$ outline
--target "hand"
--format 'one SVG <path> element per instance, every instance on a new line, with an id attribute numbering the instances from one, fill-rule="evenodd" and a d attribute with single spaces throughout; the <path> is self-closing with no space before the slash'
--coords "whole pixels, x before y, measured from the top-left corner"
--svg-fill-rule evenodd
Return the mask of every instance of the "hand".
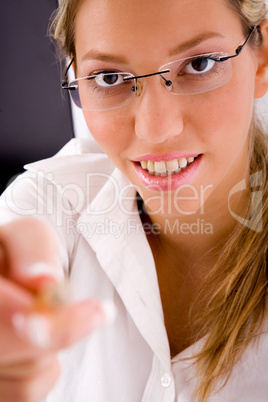
<path id="1" fill-rule="evenodd" d="M 57 289 L 62 274 L 58 259 L 57 237 L 52 229 L 42 221 L 35 219 L 21 219 L 7 225 L 0 227 L 0 370 L 0 402 L 39 402 L 51 389 L 59 376 L 60 372 L 57 356 L 58 351 L 73 344 L 104 324 L 108 317 L 107 310 L 112 311 L 96 300 L 87 300 L 76 304 L 64 303 L 54 303 L 53 298 L 47 296 Z M 70 315 L 73 319 L 70 327 Z"/>

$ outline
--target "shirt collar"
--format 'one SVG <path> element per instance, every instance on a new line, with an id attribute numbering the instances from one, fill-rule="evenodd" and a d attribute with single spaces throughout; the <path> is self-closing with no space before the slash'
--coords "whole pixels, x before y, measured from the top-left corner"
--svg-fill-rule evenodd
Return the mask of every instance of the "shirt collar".
<path id="1" fill-rule="evenodd" d="M 106 178 L 106 182 L 102 188 L 78 220 L 77 227 L 82 229 L 81 233 L 95 252 L 100 265 L 115 287 L 133 320 L 142 335 L 163 364 L 168 370 L 170 366 L 170 354 L 168 340 L 164 323 L 162 307 L 154 261 L 146 236 L 144 232 L 137 207 L 136 190 L 117 168 L 110 177 Z"/>

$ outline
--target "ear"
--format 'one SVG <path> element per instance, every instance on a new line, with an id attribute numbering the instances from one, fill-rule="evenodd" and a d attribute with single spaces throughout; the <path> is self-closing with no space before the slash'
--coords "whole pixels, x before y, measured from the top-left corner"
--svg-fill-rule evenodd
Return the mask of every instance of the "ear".
<path id="1" fill-rule="evenodd" d="M 257 67 L 255 79 L 255 98 L 259 98 L 264 96 L 268 90 L 268 21 L 266 18 L 260 25 L 262 36 L 262 43 L 255 51 L 257 63 Z"/>

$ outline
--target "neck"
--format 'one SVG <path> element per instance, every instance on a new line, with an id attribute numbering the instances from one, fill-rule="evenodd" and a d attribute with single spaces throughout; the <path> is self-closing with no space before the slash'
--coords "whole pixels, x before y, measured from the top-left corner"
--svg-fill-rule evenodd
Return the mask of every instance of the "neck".
<path id="1" fill-rule="evenodd" d="M 248 194 L 241 192 L 235 199 L 233 196 L 231 205 L 228 204 L 227 198 L 219 197 L 211 196 L 204 205 L 202 210 L 190 215 L 168 215 L 154 214 L 149 212 L 143 214 L 142 219 L 147 226 L 151 225 L 151 230 L 146 231 L 148 239 L 152 248 L 155 247 L 162 249 L 164 253 L 179 255 L 180 260 L 191 261 L 197 261 L 206 257 L 210 259 L 216 258 L 229 236 L 237 225 L 237 221 L 234 216 L 245 216 L 245 212 L 248 204 Z"/>

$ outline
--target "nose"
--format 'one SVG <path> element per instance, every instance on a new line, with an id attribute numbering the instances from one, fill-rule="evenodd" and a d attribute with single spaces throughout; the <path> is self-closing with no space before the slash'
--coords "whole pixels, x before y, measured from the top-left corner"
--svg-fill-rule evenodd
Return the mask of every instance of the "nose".
<path id="1" fill-rule="evenodd" d="M 135 112 L 135 130 L 136 136 L 144 140 L 157 144 L 165 141 L 182 133 L 184 124 L 183 121 L 182 101 L 179 96 L 169 93 L 159 82 L 159 77 L 149 77 L 150 82 L 142 82 L 143 87 L 140 94 L 136 99 Z"/>

